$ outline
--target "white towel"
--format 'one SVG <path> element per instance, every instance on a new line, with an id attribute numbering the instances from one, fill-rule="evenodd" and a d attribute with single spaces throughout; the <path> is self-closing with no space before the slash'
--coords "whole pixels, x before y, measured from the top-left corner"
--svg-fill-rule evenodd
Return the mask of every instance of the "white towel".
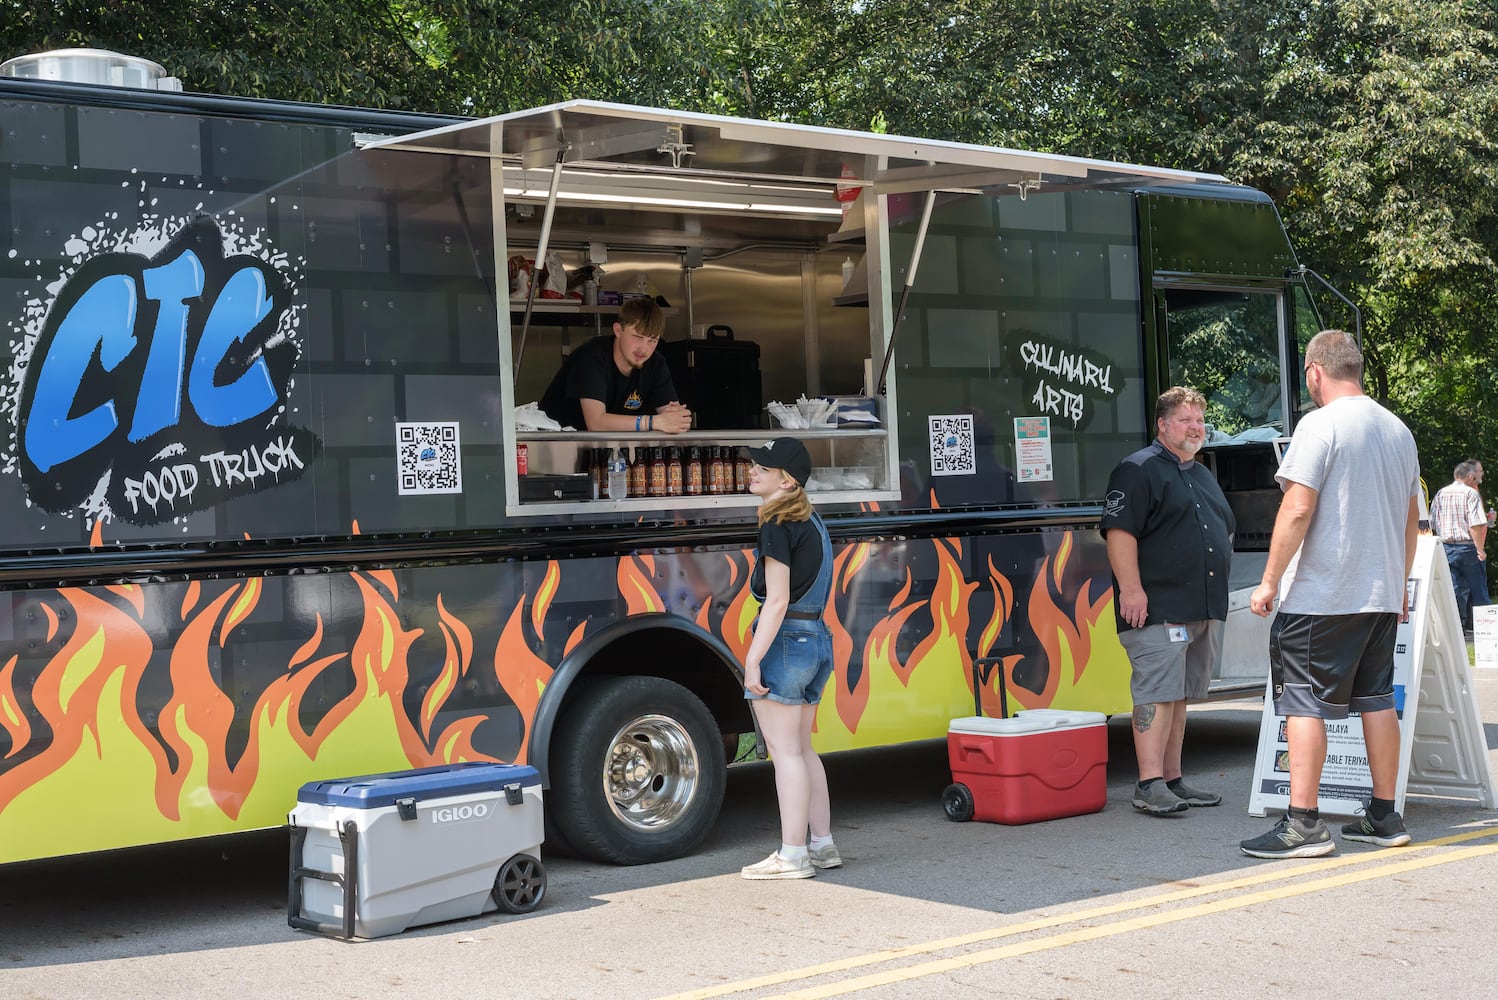
<path id="1" fill-rule="evenodd" d="M 516 407 L 514 414 L 514 422 L 516 430 L 573 431 L 572 427 L 564 427 L 541 410 L 537 402 L 531 402 Z"/>

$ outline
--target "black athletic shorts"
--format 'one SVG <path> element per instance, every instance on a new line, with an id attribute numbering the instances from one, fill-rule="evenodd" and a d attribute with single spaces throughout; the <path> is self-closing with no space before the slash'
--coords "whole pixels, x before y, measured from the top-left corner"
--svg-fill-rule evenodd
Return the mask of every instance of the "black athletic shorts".
<path id="1" fill-rule="evenodd" d="M 1398 614 L 1377 612 L 1337 615 L 1288 614 L 1280 611 L 1272 622 L 1269 649 L 1275 713 L 1285 716 L 1300 716 L 1334 720 L 1346 718 L 1350 711 L 1362 713 L 1394 708 L 1393 663 Z"/>

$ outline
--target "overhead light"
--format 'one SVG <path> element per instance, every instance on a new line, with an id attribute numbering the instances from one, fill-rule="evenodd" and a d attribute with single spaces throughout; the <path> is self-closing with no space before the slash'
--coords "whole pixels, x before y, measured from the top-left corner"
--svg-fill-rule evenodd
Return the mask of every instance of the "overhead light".
<path id="1" fill-rule="evenodd" d="M 758 185 L 751 182 L 627 173 L 564 171 L 556 200 L 572 204 L 602 204 L 685 210 L 742 212 L 775 215 L 841 217 L 843 211 L 833 198 L 830 188 L 773 184 Z M 533 179 L 524 171 L 506 168 L 503 192 L 506 198 L 545 201 L 551 172 L 535 171 Z"/>
<path id="2" fill-rule="evenodd" d="M 656 207 L 707 210 L 732 210 L 773 214 L 789 214 L 827 216 L 842 216 L 841 206 L 815 207 L 804 204 L 786 204 L 728 199 L 703 200 L 662 196 L 644 196 L 633 194 L 610 194 L 599 192 L 565 192 L 558 193 L 558 201 L 573 203 L 621 204 Z M 544 195 L 534 191 L 506 187 L 503 192 L 508 198 L 526 197 L 544 200 Z"/>

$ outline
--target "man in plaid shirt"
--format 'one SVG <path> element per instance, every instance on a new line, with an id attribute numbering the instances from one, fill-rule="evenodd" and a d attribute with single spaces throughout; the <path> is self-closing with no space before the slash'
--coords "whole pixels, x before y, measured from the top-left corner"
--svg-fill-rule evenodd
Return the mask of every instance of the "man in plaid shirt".
<path id="1" fill-rule="evenodd" d="M 1464 630 L 1471 632 L 1473 626 L 1472 607 L 1490 603 L 1486 578 L 1485 545 L 1488 523 L 1478 488 L 1483 478 L 1483 468 L 1480 462 L 1466 459 L 1454 468 L 1454 482 L 1438 491 L 1430 505 L 1432 533 L 1442 541 L 1450 568 L 1457 602 Z"/>

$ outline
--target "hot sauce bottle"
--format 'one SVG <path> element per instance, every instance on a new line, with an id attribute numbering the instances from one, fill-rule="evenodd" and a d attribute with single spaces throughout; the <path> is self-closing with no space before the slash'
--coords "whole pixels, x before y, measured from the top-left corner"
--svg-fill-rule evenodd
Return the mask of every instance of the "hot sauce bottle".
<path id="1" fill-rule="evenodd" d="M 684 492 L 684 471 L 680 447 L 672 446 L 667 449 L 666 469 L 667 485 L 667 496 L 681 496 Z"/>
<path id="2" fill-rule="evenodd" d="M 707 487 L 709 495 L 719 495 L 724 493 L 724 466 L 719 447 L 710 445 L 707 467 Z"/>
<path id="3" fill-rule="evenodd" d="M 648 497 L 663 497 L 667 495 L 667 475 L 665 458 L 661 446 L 651 449 L 650 456 L 648 482 Z"/>
<path id="4" fill-rule="evenodd" d="M 740 450 L 734 462 L 734 491 L 738 493 L 749 493 L 749 474 L 751 463 L 746 454 Z"/>
<path id="5" fill-rule="evenodd" d="M 684 472 L 685 488 L 685 494 L 689 496 L 701 496 L 705 491 L 703 462 L 701 455 L 701 449 L 697 446 L 691 446 L 688 452 L 688 456 Z"/>
<path id="6" fill-rule="evenodd" d="M 593 499 L 598 499 L 607 495 L 607 478 L 606 457 L 607 453 L 606 449 L 589 448 L 589 465 L 588 469 L 592 482 L 592 491 Z"/>
<path id="7" fill-rule="evenodd" d="M 648 495 L 648 463 L 644 448 L 636 447 L 633 452 L 634 458 L 629 467 L 629 479 L 628 496 L 633 497 L 644 497 Z"/>

